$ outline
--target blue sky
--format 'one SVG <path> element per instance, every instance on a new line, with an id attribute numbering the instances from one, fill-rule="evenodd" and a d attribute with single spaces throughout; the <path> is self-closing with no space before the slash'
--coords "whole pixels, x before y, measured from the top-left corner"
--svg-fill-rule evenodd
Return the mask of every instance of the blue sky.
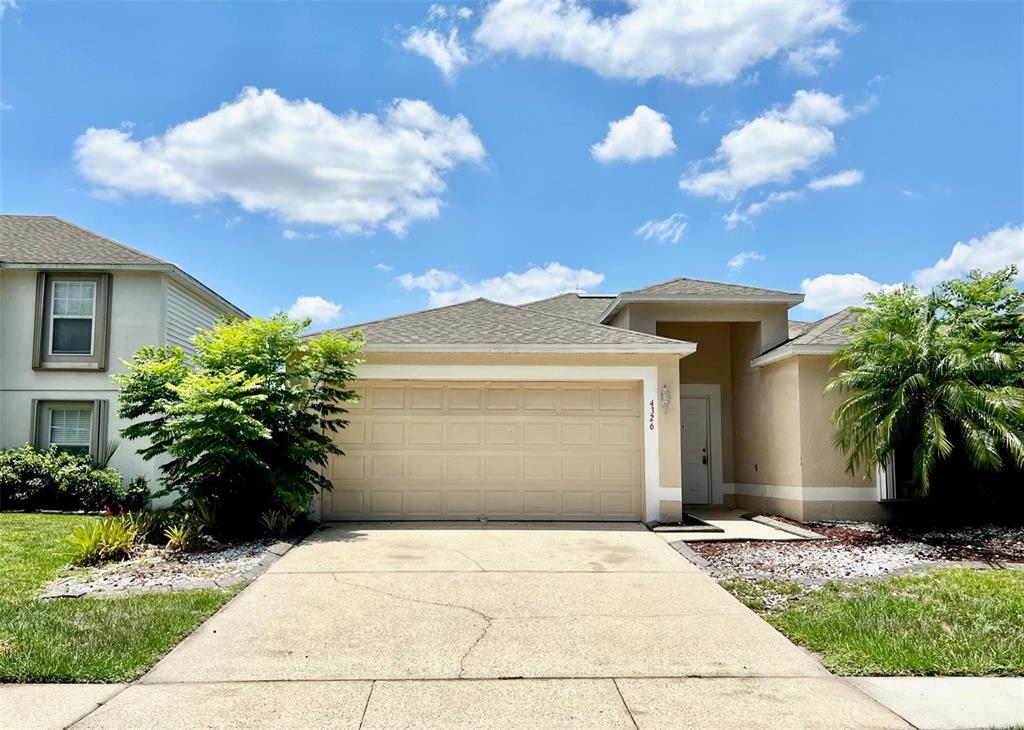
<path id="1" fill-rule="evenodd" d="M 502 2 L 438 6 L 410 3 L 53 3 L 1 0 L 0 208 L 7 213 L 54 214 L 173 261 L 254 315 L 281 309 L 314 314 L 319 325 L 352 323 L 481 295 L 514 302 L 571 289 L 613 293 L 681 275 L 807 292 L 808 304 L 794 314 L 811 319 L 858 300 L 864 291 L 901 282 L 931 283 L 971 268 L 1024 262 L 1024 5 L 1017 3 L 832 3 L 695 6 Z"/>

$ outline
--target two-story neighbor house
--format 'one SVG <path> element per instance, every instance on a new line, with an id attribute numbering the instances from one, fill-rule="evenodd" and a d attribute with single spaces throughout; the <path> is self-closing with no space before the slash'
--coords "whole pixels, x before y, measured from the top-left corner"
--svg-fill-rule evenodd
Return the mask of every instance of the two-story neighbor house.
<path id="1" fill-rule="evenodd" d="M 118 436 L 124 424 L 117 418 L 117 389 L 110 377 L 140 346 L 171 344 L 190 349 L 188 338 L 223 315 L 245 317 L 245 313 L 174 265 L 53 216 L 4 215 L 0 217 L 0 448 L 18 447 L 26 443 L 97 453 Z M 153 487 L 157 478 L 157 464 L 144 462 L 136 452 L 140 444 L 127 442 L 120 445 L 109 463 L 127 478 L 144 474 Z"/>
<path id="2" fill-rule="evenodd" d="M 678 517 L 682 505 L 731 505 L 804 519 L 883 517 L 885 474 L 846 474 L 844 457 L 832 446 L 831 413 L 838 399 L 822 397 L 834 353 L 847 339 L 843 332 L 855 316 L 847 310 L 813 323 L 789 321 L 788 310 L 803 300 L 801 294 L 681 278 L 608 297 L 567 294 L 514 307 L 482 299 L 359 325 L 366 338 L 366 363 L 357 369 L 362 400 L 352 408 L 350 425 L 336 437 L 346 455 L 333 457 L 327 471 L 335 489 L 321 496 L 324 519 L 544 519 L 668 521 Z"/>

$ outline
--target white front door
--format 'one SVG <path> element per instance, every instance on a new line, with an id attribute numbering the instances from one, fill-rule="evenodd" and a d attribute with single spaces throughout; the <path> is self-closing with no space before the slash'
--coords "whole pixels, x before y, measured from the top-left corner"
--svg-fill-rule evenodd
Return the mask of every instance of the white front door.
<path id="1" fill-rule="evenodd" d="M 685 397 L 681 399 L 682 459 L 682 496 L 684 504 L 710 504 L 710 460 L 709 425 L 708 420 L 709 410 L 708 399 L 704 397 Z"/>

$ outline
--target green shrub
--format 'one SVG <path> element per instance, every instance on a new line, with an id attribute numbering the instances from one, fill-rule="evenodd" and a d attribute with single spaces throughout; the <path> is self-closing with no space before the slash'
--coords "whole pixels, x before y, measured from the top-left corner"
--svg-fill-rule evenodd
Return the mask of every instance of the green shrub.
<path id="1" fill-rule="evenodd" d="M 178 522 L 167 527 L 164 532 L 167 541 L 166 548 L 173 551 L 181 551 L 190 548 L 194 543 L 198 536 L 197 529 L 194 523 L 185 518 Z"/>
<path id="2" fill-rule="evenodd" d="M 42 450 L 26 445 L 20 448 L 0 451 L 0 508 L 31 510 L 45 509 L 98 511 L 107 508 L 114 510 L 120 509 L 126 497 L 120 473 L 110 467 L 96 467 L 88 456 L 74 454 L 53 448 Z"/>
<path id="3" fill-rule="evenodd" d="M 140 542 L 140 535 L 135 520 L 127 515 L 112 517 L 105 517 L 89 522 L 74 529 L 69 539 L 74 550 L 73 562 L 83 565 L 108 560 L 122 559 L 132 556 Z"/>
<path id="4" fill-rule="evenodd" d="M 120 434 L 129 440 L 146 439 L 149 443 L 138 451 L 147 460 L 162 456 L 162 489 L 153 496 L 175 495 L 177 505 L 191 512 L 204 511 L 212 535 L 251 533 L 258 529 L 260 514 L 269 509 L 293 512 L 304 510 L 321 489 L 331 490 L 331 483 L 321 472 L 331 454 L 341 454 L 332 434 L 346 425 L 344 404 L 357 398 L 349 386 L 362 349 L 362 335 L 326 333 L 307 340 L 300 337 L 309 324 L 280 315 L 269 319 L 225 320 L 191 338 L 195 349 L 187 363 L 180 347 L 143 347 L 126 364 L 129 372 L 112 376 L 120 390 L 118 415 L 131 423 Z"/>

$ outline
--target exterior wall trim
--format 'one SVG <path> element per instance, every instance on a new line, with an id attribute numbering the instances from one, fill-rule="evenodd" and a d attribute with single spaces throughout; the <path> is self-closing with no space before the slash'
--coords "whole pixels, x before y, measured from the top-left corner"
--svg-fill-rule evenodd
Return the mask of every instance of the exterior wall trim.
<path id="1" fill-rule="evenodd" d="M 862 487 L 838 486 L 821 486 L 805 487 L 789 485 L 772 485 L 734 483 L 725 485 L 727 494 L 761 497 L 808 502 L 876 502 L 878 493 L 874 485 L 868 484 Z"/>
<path id="2" fill-rule="evenodd" d="M 761 367 L 790 357 L 804 355 L 834 355 L 839 349 L 838 345 L 812 345 L 786 344 L 775 348 L 751 360 L 750 365 L 755 368 Z"/>
<path id="3" fill-rule="evenodd" d="M 363 364 L 355 368 L 355 377 L 360 380 L 478 380 L 567 381 L 612 380 L 641 381 L 645 414 L 648 403 L 658 404 L 658 366 L 575 365 L 571 366 L 549 365 L 461 365 Z M 678 497 L 675 488 L 661 488 L 660 483 L 660 465 L 659 432 L 662 409 L 655 407 L 659 423 L 656 429 L 644 428 L 643 448 L 644 460 L 643 493 L 643 521 L 653 521 L 659 518 L 660 500 Z M 647 424 L 642 416 L 641 423 Z"/>
<path id="4" fill-rule="evenodd" d="M 755 295 L 743 295 L 733 294 L 711 295 L 705 294 L 669 295 L 620 294 L 608 306 L 596 321 L 603 323 L 616 314 L 623 306 L 633 303 L 670 304 L 675 303 L 692 303 L 696 302 L 713 303 L 788 304 L 792 307 L 801 304 L 804 300 L 803 294 Z"/>

